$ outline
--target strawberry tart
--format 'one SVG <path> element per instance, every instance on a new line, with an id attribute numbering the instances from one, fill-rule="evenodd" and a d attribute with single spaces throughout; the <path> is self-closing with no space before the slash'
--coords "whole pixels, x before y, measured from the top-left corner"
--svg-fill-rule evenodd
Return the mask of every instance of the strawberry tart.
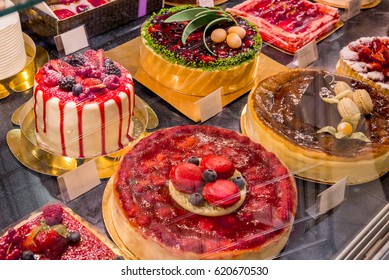
<path id="1" fill-rule="evenodd" d="M 57 17 L 60 21 L 93 9 L 100 6 L 109 3 L 105 0 L 50 0 L 45 2 Z"/>
<path id="2" fill-rule="evenodd" d="M 59 204 L 51 204 L 43 207 L 42 211 L 32 214 L 29 218 L 18 225 L 9 229 L 0 238 L 0 260 L 105 260 L 122 259 L 121 252 L 114 244 L 100 234 L 84 221 L 70 210 Z"/>
<path id="3" fill-rule="evenodd" d="M 389 95 L 389 37 L 363 37 L 350 43 L 341 50 L 339 59 L 336 70 L 338 73 L 356 78 L 375 86 L 380 90 Z"/>
<path id="4" fill-rule="evenodd" d="M 309 180 L 332 184 L 347 176 L 349 184 L 358 184 L 374 180 L 389 171 L 389 125 L 388 121 L 389 107 L 389 97 L 366 83 L 347 77 L 316 70 L 289 70 L 265 79 L 249 94 L 246 115 L 242 116 L 244 125 L 242 130 L 250 139 L 261 144 L 270 151 L 276 153 L 295 175 Z"/>
<path id="5" fill-rule="evenodd" d="M 131 135 L 133 128 L 133 119 L 135 100 L 134 86 L 131 74 L 123 67 L 105 56 L 103 50 L 87 50 L 85 54 L 75 53 L 61 59 L 51 60 L 39 70 L 35 77 L 34 91 L 33 95 L 34 103 L 33 108 L 35 116 L 35 127 L 37 143 L 43 149 L 54 154 L 76 158 L 85 158 L 103 155 L 122 149 L 132 140 Z"/>
<path id="6" fill-rule="evenodd" d="M 223 95 L 235 93 L 244 88 L 249 84 L 254 81 L 259 63 L 259 53 L 261 46 L 261 39 L 255 26 L 242 18 L 231 14 L 219 8 L 194 7 L 186 5 L 170 8 L 166 8 L 154 14 L 146 21 L 141 30 L 140 65 L 144 71 L 161 85 L 178 93 L 193 96 L 205 96 L 221 87 Z"/>
<path id="7" fill-rule="evenodd" d="M 235 132 L 221 128 L 205 126 L 180 126 L 159 130 L 142 139 L 123 157 L 112 182 L 113 194 L 110 201 L 113 225 L 123 245 L 138 258 L 143 259 L 264 259 L 274 257 L 284 248 L 291 230 L 296 210 L 297 199 L 295 182 L 288 170 L 273 153 L 267 152 L 262 146 Z"/>
<path id="8" fill-rule="evenodd" d="M 282 0 L 248 0 L 227 10 L 233 13 L 249 20 L 256 24 L 264 41 L 290 53 L 294 53 L 302 47 L 313 40 L 316 40 L 334 29 L 339 19 L 338 11 L 334 8 L 318 3 L 314 3 L 304 0 L 294 0 L 290 1 Z"/>

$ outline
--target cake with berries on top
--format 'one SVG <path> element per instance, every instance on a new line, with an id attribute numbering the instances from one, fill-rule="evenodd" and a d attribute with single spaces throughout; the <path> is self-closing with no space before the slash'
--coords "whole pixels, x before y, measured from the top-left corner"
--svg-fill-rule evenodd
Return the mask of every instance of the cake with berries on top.
<path id="1" fill-rule="evenodd" d="M 142 139 L 127 152 L 111 181 L 112 193 L 110 204 L 112 224 L 122 244 L 138 258 L 143 259 L 262 259 L 274 257 L 283 249 L 288 239 L 295 215 L 297 202 L 295 182 L 288 170 L 273 153 L 268 152 L 261 146 L 233 131 L 209 126 L 178 126 L 156 131 Z"/>
<path id="2" fill-rule="evenodd" d="M 350 43 L 341 50 L 339 60 L 336 67 L 336 71 L 340 74 L 346 75 L 364 81 L 376 87 L 381 91 L 389 95 L 389 37 L 363 37 Z"/>
<path id="3" fill-rule="evenodd" d="M 99 260 L 122 259 L 121 251 L 111 242 L 100 234 L 89 225 L 70 210 L 59 204 L 51 204 L 43 207 L 42 211 L 38 211 L 22 222 L 6 231 L 4 235 L 0 237 L 0 260 Z"/>
<path id="4" fill-rule="evenodd" d="M 51 60 L 40 69 L 35 77 L 33 110 L 35 115 L 35 126 L 37 143 L 41 148 L 54 154 L 77 158 L 88 158 L 108 154 L 123 148 L 132 140 L 131 136 L 133 128 L 133 118 L 135 103 L 134 85 L 131 74 L 120 64 L 105 57 L 103 50 L 87 50 L 85 54 L 77 53 L 67 56 L 61 59 Z"/>
<path id="5" fill-rule="evenodd" d="M 186 5 L 170 8 L 166 8 L 154 14 L 146 21 L 141 30 L 140 63 L 143 70 L 152 78 L 161 85 L 180 94 L 201 97 L 221 88 L 224 95 L 238 92 L 254 81 L 258 68 L 261 45 L 261 38 L 255 26 L 249 22 L 238 16 L 234 16 L 219 8 L 196 7 Z"/>

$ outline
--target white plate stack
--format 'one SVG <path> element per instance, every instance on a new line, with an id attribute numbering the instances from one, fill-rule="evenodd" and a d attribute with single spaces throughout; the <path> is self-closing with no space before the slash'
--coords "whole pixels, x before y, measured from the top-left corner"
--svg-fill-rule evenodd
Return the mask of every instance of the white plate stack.
<path id="1" fill-rule="evenodd" d="M 26 62 L 26 54 L 22 31 L 20 21 L 19 15 L 16 11 L 12 13 L 1 17 L 0 18 L 0 80 L 8 78 L 24 69 Z M 7 8 L 14 5 L 10 0 L 6 0 L 6 6 Z"/>

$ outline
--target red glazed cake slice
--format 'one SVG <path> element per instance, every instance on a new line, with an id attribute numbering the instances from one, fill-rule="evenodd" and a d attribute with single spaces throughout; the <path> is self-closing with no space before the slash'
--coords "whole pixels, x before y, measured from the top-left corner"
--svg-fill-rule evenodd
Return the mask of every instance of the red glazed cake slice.
<path id="1" fill-rule="evenodd" d="M 294 179 L 277 157 L 249 139 L 233 131 L 209 126 L 180 126 L 156 131 L 139 141 L 122 159 L 120 166 L 113 178 L 113 194 L 111 204 L 113 225 L 122 243 L 139 259 L 252 259 L 271 258 L 278 254 L 286 244 L 293 222 L 296 209 L 296 191 Z M 181 185 L 183 179 L 193 182 L 195 187 L 183 189 Z M 199 183 L 198 169 L 203 170 L 202 160 L 207 167 L 203 171 L 203 183 Z M 236 171 L 226 179 L 226 174 L 231 174 L 231 169 Z M 178 165 L 180 172 L 176 172 Z"/>
<path id="2" fill-rule="evenodd" d="M 77 158 L 85 158 L 103 155 L 122 149 L 132 140 L 131 136 L 133 128 L 133 118 L 135 103 L 134 85 L 131 74 L 120 64 L 105 57 L 103 50 L 87 50 L 85 54 L 77 53 L 67 56 L 61 59 L 51 60 L 40 69 L 36 75 L 33 95 L 34 101 L 35 126 L 37 142 L 40 147 L 49 152 L 59 155 Z"/>
<path id="3" fill-rule="evenodd" d="M 336 23 L 340 20 L 337 9 L 324 5 L 303 0 L 291 0 L 293 1 L 277 0 L 273 1 L 267 0 L 248 0 L 228 10 L 233 13 L 246 18 L 256 24 L 264 41 L 291 53 L 295 53 L 299 49 L 311 41 L 319 38 L 335 28 Z"/>
<path id="4" fill-rule="evenodd" d="M 69 209 L 57 204 L 44 206 L 42 210 L 33 214 L 27 219 L 16 226 L 9 229 L 6 232 L 0 239 L 0 260 L 16 260 L 20 259 L 25 260 L 105 260 L 122 259 L 121 253 L 114 244 Z"/>

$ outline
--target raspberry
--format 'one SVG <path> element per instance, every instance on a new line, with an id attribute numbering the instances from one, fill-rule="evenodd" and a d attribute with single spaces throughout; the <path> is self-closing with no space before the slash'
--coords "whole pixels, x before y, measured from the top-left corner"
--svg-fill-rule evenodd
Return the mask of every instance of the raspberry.
<path id="1" fill-rule="evenodd" d="M 47 86 L 52 87 L 53 87 L 57 86 L 59 81 L 61 78 L 61 74 L 53 70 L 47 70 L 46 72 L 46 76 L 44 78 L 44 82 Z"/>
<path id="2" fill-rule="evenodd" d="M 103 82 L 106 86 L 108 89 L 113 90 L 119 87 L 120 83 L 120 80 L 118 76 L 114 75 L 110 75 L 106 77 Z"/>
<path id="3" fill-rule="evenodd" d="M 61 78 L 58 83 L 60 88 L 65 91 L 69 91 L 68 92 L 72 91 L 73 86 L 77 83 L 76 82 L 75 79 L 71 76 L 67 76 L 62 78 Z"/>
<path id="4" fill-rule="evenodd" d="M 52 226 L 57 224 L 61 224 L 63 219 L 62 214 L 63 216 L 63 208 L 59 205 L 48 205 L 43 208 L 43 216 L 45 220 L 47 225 Z"/>

